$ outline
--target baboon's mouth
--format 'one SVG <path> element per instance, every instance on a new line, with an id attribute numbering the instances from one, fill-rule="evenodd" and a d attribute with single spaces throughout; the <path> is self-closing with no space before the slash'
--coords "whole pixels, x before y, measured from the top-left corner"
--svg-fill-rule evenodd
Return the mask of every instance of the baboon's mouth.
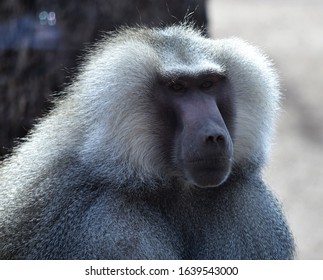
<path id="1" fill-rule="evenodd" d="M 203 187 L 212 186 L 218 186 L 222 184 L 226 180 L 229 175 L 231 171 L 231 160 L 227 158 L 202 158 L 204 159 L 199 158 L 199 159 L 188 161 L 185 162 L 183 166 L 183 172 L 185 177 L 187 181 L 197 186 Z"/>

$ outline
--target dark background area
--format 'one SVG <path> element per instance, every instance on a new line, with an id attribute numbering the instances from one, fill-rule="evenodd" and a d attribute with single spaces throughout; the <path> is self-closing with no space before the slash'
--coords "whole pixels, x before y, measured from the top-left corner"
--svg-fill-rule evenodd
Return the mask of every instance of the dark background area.
<path id="1" fill-rule="evenodd" d="M 0 159 L 11 151 L 15 139 L 25 136 L 34 123 L 36 119 L 45 113 L 50 105 L 51 96 L 60 92 L 77 72 L 77 62 L 84 52 L 85 48 L 101 38 L 103 33 L 114 30 L 122 25 L 132 26 L 139 24 L 158 27 L 177 22 L 188 16 L 201 27 L 206 25 L 206 13 L 204 0 L 167 1 L 137 0 L 132 1 L 122 0 L 68 0 L 1 0 L 0 5 L 0 121 Z"/>

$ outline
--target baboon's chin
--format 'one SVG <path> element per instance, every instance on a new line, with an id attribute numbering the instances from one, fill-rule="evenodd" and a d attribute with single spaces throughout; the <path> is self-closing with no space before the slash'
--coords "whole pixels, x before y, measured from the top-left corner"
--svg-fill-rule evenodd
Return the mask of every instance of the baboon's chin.
<path id="1" fill-rule="evenodd" d="M 187 164 L 187 165 L 184 171 L 186 180 L 190 183 L 198 187 L 217 187 L 223 184 L 227 179 L 230 173 L 231 169 L 231 164 L 227 163 L 223 163 L 213 162 L 212 164 L 206 163 L 201 163 Z"/>

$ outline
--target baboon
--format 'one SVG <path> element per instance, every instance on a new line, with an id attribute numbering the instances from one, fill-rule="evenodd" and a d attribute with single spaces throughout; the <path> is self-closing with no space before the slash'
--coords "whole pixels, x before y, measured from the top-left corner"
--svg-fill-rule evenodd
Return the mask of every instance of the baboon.
<path id="1" fill-rule="evenodd" d="M 0 171 L 0 259 L 292 259 L 294 254 L 294 241 L 279 203 L 261 177 L 261 171 L 267 159 L 274 123 L 279 107 L 280 91 L 277 76 L 269 60 L 257 49 L 239 39 L 209 39 L 188 23 L 161 28 L 122 28 L 96 45 L 82 64 L 80 72 L 47 116 L 40 120 L 28 137 L 2 164 Z"/>

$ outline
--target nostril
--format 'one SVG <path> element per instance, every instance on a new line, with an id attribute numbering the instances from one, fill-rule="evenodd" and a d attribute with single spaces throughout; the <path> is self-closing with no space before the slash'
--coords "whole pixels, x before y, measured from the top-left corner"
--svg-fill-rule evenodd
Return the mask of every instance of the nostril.
<path id="1" fill-rule="evenodd" d="M 225 139 L 223 135 L 220 135 L 216 137 L 216 142 L 221 143 L 225 142 Z"/>
<path id="2" fill-rule="evenodd" d="M 213 143 L 215 139 L 214 136 L 208 136 L 206 137 L 205 138 L 205 142 L 208 143 Z"/>
<path id="3" fill-rule="evenodd" d="M 225 142 L 225 137 L 222 135 L 208 135 L 210 136 L 206 136 L 205 139 L 205 143 L 217 143 L 221 144 L 221 143 Z"/>

